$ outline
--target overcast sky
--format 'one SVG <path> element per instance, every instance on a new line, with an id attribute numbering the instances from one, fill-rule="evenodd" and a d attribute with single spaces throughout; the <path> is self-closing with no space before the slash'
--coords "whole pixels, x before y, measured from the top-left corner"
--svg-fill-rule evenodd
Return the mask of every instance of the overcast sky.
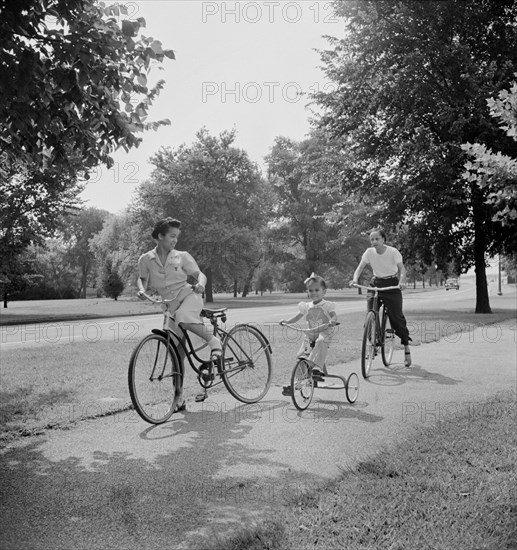
<path id="1" fill-rule="evenodd" d="M 328 85 L 320 68 L 320 56 L 314 49 L 325 49 L 329 46 L 323 35 L 342 36 L 342 24 L 333 16 L 330 1 L 303 1 L 227 2 L 168 0 L 125 1 L 129 18 L 145 17 L 147 25 L 142 34 L 161 40 L 165 48 L 175 50 L 176 60 L 165 59 L 163 71 L 152 71 L 150 82 L 163 78 L 166 84 L 150 113 L 149 121 L 169 117 L 172 125 L 142 134 L 143 141 L 139 148 L 126 153 L 122 150 L 115 153 L 115 167 L 109 171 L 102 167 L 92 174 L 92 179 L 81 196 L 88 204 L 117 213 L 128 204 L 137 185 L 149 176 L 151 169 L 148 159 L 161 146 L 176 146 L 194 141 L 196 132 L 204 125 L 213 135 L 235 127 L 238 133 L 236 145 L 246 150 L 252 159 L 261 165 L 276 136 L 283 135 L 299 140 L 308 133 L 310 112 L 307 96 L 299 96 L 299 92 L 311 93 Z"/>

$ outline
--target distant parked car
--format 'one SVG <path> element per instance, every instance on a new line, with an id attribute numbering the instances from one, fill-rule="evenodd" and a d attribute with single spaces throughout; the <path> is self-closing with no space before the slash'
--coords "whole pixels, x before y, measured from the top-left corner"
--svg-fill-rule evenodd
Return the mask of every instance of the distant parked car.
<path id="1" fill-rule="evenodd" d="M 445 288 L 448 292 L 449 289 L 454 289 L 459 290 L 460 286 L 458 280 L 455 278 L 449 278 L 451 279 L 447 279 L 445 283 Z"/>

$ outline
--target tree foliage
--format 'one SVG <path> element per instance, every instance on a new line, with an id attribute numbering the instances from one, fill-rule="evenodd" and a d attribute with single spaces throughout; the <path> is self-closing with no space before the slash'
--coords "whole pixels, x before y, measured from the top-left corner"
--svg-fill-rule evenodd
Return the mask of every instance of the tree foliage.
<path id="1" fill-rule="evenodd" d="M 493 220 L 509 227 L 512 231 L 517 232 L 517 155 L 506 155 L 492 149 L 481 143 L 467 144 L 462 146 L 469 156 L 465 166 L 464 177 L 466 181 L 475 182 L 488 192 L 487 200 L 495 209 Z M 487 102 L 492 116 L 499 120 L 500 128 L 517 143 L 517 85 L 515 81 L 510 89 L 500 91 L 497 98 L 489 98 Z"/>
<path id="2" fill-rule="evenodd" d="M 511 245 L 512 233 L 493 218 L 497 207 L 489 199 L 487 190 L 462 178 L 465 155 L 461 144 L 479 141 L 507 155 L 513 146 L 512 140 L 500 132 L 488 110 L 486 99 L 508 86 L 517 67 L 517 51 L 514 46 L 517 38 L 516 4 L 507 0 L 495 3 L 483 0 L 436 2 L 402 0 L 398 2 L 383 1 L 335 2 L 335 9 L 345 20 L 345 38 L 330 38 L 332 49 L 322 53 L 325 72 L 336 85 L 336 90 L 316 95 L 316 100 L 324 110 L 318 124 L 349 156 L 341 171 L 343 193 L 359 193 L 384 225 L 396 229 L 402 224 L 409 227 L 414 243 L 442 265 L 454 257 L 464 271 L 475 263 L 477 276 L 477 312 L 490 312 L 486 287 L 485 255 Z"/>
<path id="3" fill-rule="evenodd" d="M 69 263 L 75 267 L 80 274 L 79 296 L 86 299 L 86 290 L 90 276 L 95 267 L 95 259 L 94 252 L 90 244 L 90 240 L 102 230 L 105 219 L 109 216 L 109 212 L 92 207 L 88 207 L 67 215 L 63 221 L 63 234 L 65 243 L 67 247 L 67 259 Z"/>
<path id="4" fill-rule="evenodd" d="M 118 21 L 120 15 L 128 12 L 123 3 L 107 7 L 93 0 L 1 0 L 0 6 L 0 155 L 5 162 L 38 171 L 45 171 L 52 167 L 73 177 L 101 163 L 114 164 L 110 155 L 118 146 L 128 150 L 142 141 L 134 134 L 143 129 L 154 128 L 169 121 L 147 122 L 148 108 L 165 83 L 160 79 L 153 87 L 148 84 L 149 72 L 154 63 L 160 64 L 165 57 L 174 58 L 173 50 L 164 50 L 160 42 L 150 37 L 139 36 L 140 29 L 146 25 L 144 19 Z"/>
<path id="5" fill-rule="evenodd" d="M 32 243 L 41 244 L 44 237 L 49 236 L 60 226 L 63 211 L 77 206 L 76 196 L 80 189 L 73 179 L 65 175 L 61 175 L 54 171 L 41 172 L 33 170 L 14 168 L 13 164 L 0 168 L 0 255 L 6 264 L 13 264 L 15 256 Z"/>
<path id="6" fill-rule="evenodd" d="M 139 224 L 143 235 L 150 235 L 153 226 L 160 217 L 171 216 L 181 220 L 183 224 L 178 247 L 192 253 L 202 269 L 221 286 L 240 285 L 243 289 L 250 286 L 254 271 L 259 265 L 263 251 L 261 233 L 264 226 L 268 207 L 268 196 L 259 170 L 244 151 L 232 145 L 235 139 L 235 132 L 223 132 L 217 137 L 211 136 L 205 129 L 197 133 L 197 140 L 191 145 L 184 145 L 175 150 L 163 147 L 152 159 L 155 168 L 149 180 L 140 186 L 132 211 Z M 207 291 L 207 299 L 211 301 L 211 287 Z"/>
<path id="7" fill-rule="evenodd" d="M 284 264 L 284 277 L 290 291 L 304 291 L 303 280 L 312 272 L 322 273 L 331 267 L 346 271 L 353 269 L 357 259 L 357 226 L 349 234 L 345 229 L 344 217 L 351 212 L 350 205 L 353 199 L 344 200 L 341 196 L 336 175 L 340 169 L 340 159 L 335 158 L 336 152 L 323 136 L 315 132 L 309 139 L 299 142 L 283 137 L 277 137 L 270 153 L 266 158 L 270 185 L 275 194 L 275 204 L 272 214 L 274 220 L 269 231 L 269 239 L 277 245 L 272 247 L 270 257 Z"/>
<path id="8" fill-rule="evenodd" d="M 139 256 L 153 246 L 153 241 L 142 234 L 141 226 L 132 214 L 126 211 L 119 214 L 114 214 L 107 217 L 101 230 L 89 239 L 89 249 L 95 258 L 96 270 L 99 279 L 97 283 L 102 284 L 100 279 L 104 265 L 109 261 L 125 281 L 136 281 L 137 274 L 136 267 Z M 148 231 L 147 226 L 144 231 Z"/>
<path id="9" fill-rule="evenodd" d="M 107 260 L 105 264 L 103 273 L 102 278 L 102 288 L 105 295 L 117 301 L 118 298 L 124 289 L 125 285 L 116 268 L 112 264 L 110 260 Z"/>
<path id="10" fill-rule="evenodd" d="M 0 253 L 8 279 L 20 274 L 19 254 L 31 244 L 42 244 L 44 238 L 52 236 L 61 226 L 62 214 L 79 208 L 80 176 L 88 177 L 88 170 L 102 163 L 113 165 L 111 154 L 118 146 L 128 150 L 141 142 L 137 132 L 170 123 L 166 120 L 155 122 L 147 121 L 149 107 L 163 86 L 163 79 L 151 85 L 149 77 L 152 68 L 161 65 L 165 58 L 174 58 L 173 50 L 164 50 L 159 40 L 140 35 L 146 21 L 142 18 L 131 21 L 127 19 L 127 8 L 122 4 L 106 5 L 93 0 L 0 0 Z"/>

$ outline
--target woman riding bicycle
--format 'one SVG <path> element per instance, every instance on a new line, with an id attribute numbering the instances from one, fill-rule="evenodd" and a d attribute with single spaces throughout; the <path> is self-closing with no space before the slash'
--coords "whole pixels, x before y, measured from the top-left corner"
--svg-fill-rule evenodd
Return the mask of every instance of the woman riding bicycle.
<path id="1" fill-rule="evenodd" d="M 181 222 L 171 217 L 160 220 L 151 234 L 157 245 L 154 249 L 142 255 L 138 260 L 139 276 L 137 283 L 139 290 L 137 297 L 144 299 L 143 295 L 148 287 L 155 288 L 164 300 L 173 300 L 169 305 L 169 311 L 174 314 L 175 324 L 181 323 L 183 327 L 199 336 L 207 342 L 210 347 L 212 360 L 218 358 L 222 353 L 220 340 L 214 336 L 211 330 L 204 325 L 200 314 L 203 307 L 203 299 L 201 295 L 205 290 L 207 278 L 200 270 L 195 260 L 188 252 L 174 250 L 180 233 Z M 187 282 L 188 275 L 198 280 L 194 288 Z M 185 406 L 180 394 L 178 410 L 184 410 Z M 183 356 L 183 351 L 180 346 L 179 353 Z"/>
<path id="2" fill-rule="evenodd" d="M 349 285 L 357 284 L 360 276 L 366 265 L 370 265 L 374 275 L 372 282 L 373 287 L 380 288 L 399 285 L 400 289 L 379 292 L 379 300 L 386 305 L 390 321 L 394 331 L 400 339 L 405 351 L 405 366 L 409 367 L 411 363 L 411 355 L 409 347 L 410 338 L 405 317 L 402 310 L 403 302 L 401 290 L 406 288 L 406 272 L 400 252 L 395 248 L 385 244 L 387 234 L 380 228 L 375 228 L 369 233 L 370 242 L 372 246 L 365 251 Z M 367 306 L 368 310 L 372 310 L 373 300 L 373 292 L 368 292 Z"/>

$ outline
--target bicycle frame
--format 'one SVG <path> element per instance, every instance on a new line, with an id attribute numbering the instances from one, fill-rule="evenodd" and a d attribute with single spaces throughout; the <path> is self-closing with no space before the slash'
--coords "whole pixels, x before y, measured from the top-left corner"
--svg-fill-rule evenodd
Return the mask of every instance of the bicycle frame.
<path id="1" fill-rule="evenodd" d="M 185 357 L 196 375 L 203 392 L 195 397 L 196 402 L 205 401 L 210 387 L 223 383 L 233 397 L 243 403 L 256 403 L 266 395 L 270 387 L 272 376 L 271 346 L 268 340 L 259 329 L 249 324 L 238 323 L 227 330 L 219 327 L 219 321 L 226 323 L 226 309 L 204 309 L 200 314 L 209 320 L 213 328 L 213 334 L 221 337 L 221 355 L 215 358 L 211 349 L 209 359 L 203 359 L 197 354 L 201 349 L 213 347 L 206 342 L 195 348 L 187 327 L 175 322 L 171 327 L 171 319 L 175 320 L 178 301 L 157 299 L 143 292 L 138 295 L 161 305 L 163 312 L 163 325 L 161 329 L 152 329 L 151 334 L 144 337 L 134 349 L 129 362 L 128 377 L 129 391 L 134 408 L 142 419 L 152 424 L 159 424 L 167 421 L 175 411 L 185 410 L 185 398 L 180 404 L 185 371 Z M 203 339 L 209 340 L 210 328 L 207 333 L 194 329 Z"/>
<path id="2" fill-rule="evenodd" d="M 382 312 L 379 306 L 379 292 L 391 290 L 400 289 L 399 285 L 381 288 L 377 287 L 371 287 L 355 284 L 353 286 L 364 289 L 370 292 L 373 292 L 372 307 L 367 311 L 364 323 L 364 329 L 361 358 L 361 367 L 364 378 L 368 378 L 374 357 L 377 355 L 377 349 L 380 347 L 384 365 L 388 366 L 391 359 L 386 359 L 385 352 L 385 317 L 389 318 L 387 306 L 383 303 Z"/>
<path id="3" fill-rule="evenodd" d="M 196 352 L 208 346 L 206 342 L 200 347 L 195 349 L 187 330 L 180 324 L 176 324 L 183 334 L 180 335 L 169 327 L 170 320 L 174 320 L 174 314 L 169 311 L 168 305 L 175 300 L 157 300 L 146 294 L 143 295 L 150 301 L 162 305 L 163 313 L 163 323 L 162 330 L 152 329 L 151 333 L 160 334 L 166 338 L 168 346 L 174 351 L 181 370 L 180 374 L 183 379 L 184 375 L 184 364 L 178 356 L 177 351 L 180 344 L 184 357 L 187 359 L 190 366 L 196 373 L 198 377 L 198 381 L 205 390 L 209 388 L 223 383 L 221 370 L 219 361 L 205 360 L 199 357 Z M 247 356 L 246 352 L 238 342 L 225 330 L 219 327 L 218 320 L 216 316 L 207 317 L 212 325 L 214 336 L 220 337 L 222 342 L 231 337 L 234 344 Z M 240 372 L 241 368 L 240 364 L 232 369 L 226 369 L 224 374 L 231 375 L 233 371 Z M 259 331 L 265 342 L 270 352 L 272 352 L 270 343 L 263 333 Z M 226 315 L 220 315 L 224 323 L 226 320 Z M 204 366 L 208 370 L 208 374 L 202 372 Z M 220 378 L 216 383 L 214 381 L 216 374 Z M 212 372 L 215 365 L 217 373 Z M 198 364 L 198 366 L 193 362 L 192 357 Z M 231 358 L 225 360 L 230 362 Z"/>

